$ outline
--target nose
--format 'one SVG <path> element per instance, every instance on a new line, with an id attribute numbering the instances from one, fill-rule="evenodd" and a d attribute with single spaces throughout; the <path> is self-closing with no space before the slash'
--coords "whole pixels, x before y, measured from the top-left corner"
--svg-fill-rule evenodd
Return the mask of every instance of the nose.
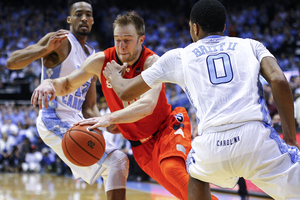
<path id="1" fill-rule="evenodd" d="M 83 14 L 81 20 L 83 21 L 87 21 L 87 18 L 85 14 Z"/>
<path id="2" fill-rule="evenodd" d="M 121 41 L 120 43 L 120 47 L 121 49 L 125 49 L 126 47 L 126 45 L 124 41 Z"/>

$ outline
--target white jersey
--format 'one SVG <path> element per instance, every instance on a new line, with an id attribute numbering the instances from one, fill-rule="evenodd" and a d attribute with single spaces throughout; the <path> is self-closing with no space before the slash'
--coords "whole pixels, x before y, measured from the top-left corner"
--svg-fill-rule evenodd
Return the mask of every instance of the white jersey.
<path id="1" fill-rule="evenodd" d="M 74 92 L 62 97 L 57 96 L 54 100 L 50 101 L 47 109 L 44 108 L 39 111 L 39 115 L 36 122 L 38 131 L 41 138 L 71 169 L 75 178 L 80 177 L 90 184 L 92 184 L 99 178 L 100 174 L 104 180 L 106 192 L 110 190 L 121 188 L 126 188 L 126 182 L 127 176 L 126 171 L 117 181 L 114 176 L 114 165 L 119 165 L 126 170 L 126 166 L 119 163 L 123 161 L 119 151 L 115 151 L 116 147 L 105 139 L 105 152 L 101 159 L 96 163 L 90 166 L 82 167 L 75 165 L 67 159 L 63 152 L 61 143 L 64 133 L 76 122 L 82 120 L 81 108 L 91 83 L 91 79 L 84 84 Z M 71 50 L 67 58 L 59 65 L 54 68 L 47 68 L 43 66 L 42 71 L 42 80 L 47 79 L 53 79 L 66 76 L 81 66 L 88 56 L 84 51 L 78 41 L 71 32 L 67 35 L 71 45 Z M 86 44 L 91 56 L 94 52 L 94 49 Z M 111 174 L 107 171 L 113 171 Z"/>
<path id="2" fill-rule="evenodd" d="M 250 39 L 245 39 L 223 36 L 210 36 L 184 47 L 172 50 L 163 55 L 152 67 L 142 72 L 142 76 L 144 80 L 149 86 L 154 87 L 162 82 L 171 82 L 180 85 L 187 95 L 191 103 L 195 109 L 199 124 L 198 129 L 199 134 L 212 131 L 228 129 L 239 126 L 243 123 L 250 121 L 262 121 L 271 125 L 271 119 L 263 95 L 263 89 L 259 79 L 260 63 L 262 59 L 267 56 L 274 56 L 260 42 Z"/>
<path id="3" fill-rule="evenodd" d="M 63 135 L 69 127 L 65 122 L 71 121 L 69 119 L 74 119 L 80 112 L 87 92 L 90 86 L 92 78 L 75 91 L 65 96 L 57 96 L 54 100 L 50 101 L 47 109 L 43 108 L 42 113 L 42 119 L 44 123 L 48 126 L 48 129 L 54 132 L 58 135 Z M 76 38 L 72 33 L 68 33 L 68 39 L 71 45 L 71 49 L 69 54 L 67 58 L 59 65 L 54 68 L 46 68 L 43 64 L 42 69 L 42 80 L 47 79 L 53 79 L 66 76 L 75 70 L 79 68 L 89 55 L 87 55 Z M 95 51 L 92 47 L 87 44 L 85 44 L 91 56 Z"/>

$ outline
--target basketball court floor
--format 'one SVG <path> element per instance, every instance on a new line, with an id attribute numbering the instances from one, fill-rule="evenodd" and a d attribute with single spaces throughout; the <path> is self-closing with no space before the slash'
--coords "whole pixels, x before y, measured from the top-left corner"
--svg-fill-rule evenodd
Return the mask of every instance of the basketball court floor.
<path id="1" fill-rule="evenodd" d="M 19 174 L 9 173 L 2 173 L 0 176 L 0 200 L 106 200 L 106 198 L 102 182 L 100 181 L 92 185 L 89 185 L 84 182 L 79 180 L 75 180 L 70 177 L 59 176 L 52 174 L 35 174 L 23 173 Z M 127 200 L 177 200 L 171 194 L 162 187 L 156 183 L 148 182 L 128 182 Z M 216 188 L 212 188 L 212 193 L 221 200 L 240 200 L 241 198 L 235 194 L 234 188 L 231 192 L 221 192 Z M 259 197 L 255 196 L 250 196 L 249 200 L 267 200 L 271 198 Z"/>

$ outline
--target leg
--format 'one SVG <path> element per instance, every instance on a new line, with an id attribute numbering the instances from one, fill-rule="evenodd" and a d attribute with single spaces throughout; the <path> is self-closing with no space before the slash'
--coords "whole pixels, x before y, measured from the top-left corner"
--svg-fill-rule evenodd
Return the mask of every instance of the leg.
<path id="1" fill-rule="evenodd" d="M 126 189 L 117 189 L 113 190 L 107 191 L 107 200 L 125 200 L 126 198 Z"/>
<path id="2" fill-rule="evenodd" d="M 190 176 L 189 178 L 188 189 L 188 200 L 203 200 L 201 199 L 211 200 L 210 190 L 209 183 L 203 182 L 199 180 L 195 179 Z"/>
<path id="3" fill-rule="evenodd" d="M 101 174 L 104 180 L 104 183 L 105 189 L 107 196 L 107 200 L 125 200 L 126 198 L 126 180 L 127 182 L 129 164 L 128 160 L 127 155 L 122 152 L 118 150 L 114 150 L 116 151 L 111 152 L 105 160 L 104 159 L 103 166 L 107 169 Z"/>
<path id="4" fill-rule="evenodd" d="M 242 177 L 240 177 L 238 183 L 239 188 L 238 191 L 239 197 L 240 195 L 242 199 L 247 199 L 245 198 L 249 195 L 248 194 L 246 183 L 244 178 Z"/>
<path id="5" fill-rule="evenodd" d="M 174 186 L 180 190 L 182 198 L 184 200 L 188 199 L 188 194 L 189 176 L 187 172 L 186 173 L 186 168 L 184 159 L 180 157 L 170 157 L 163 159 L 161 162 L 161 168 L 162 172 L 168 181 L 174 185 Z M 207 189 L 206 193 L 208 197 L 203 198 L 203 199 L 208 200 L 212 199 L 213 200 L 217 199 L 216 197 L 210 194 L 210 188 L 208 183 L 201 182 L 205 186 L 200 186 L 203 187 L 208 187 L 204 189 L 206 190 Z M 200 188 L 196 189 L 199 190 L 199 189 Z"/>
<path id="6" fill-rule="evenodd" d="M 163 159 L 161 162 L 161 170 L 164 175 L 168 181 L 174 185 L 175 187 L 179 189 L 181 193 L 182 199 L 187 199 L 187 193 L 189 177 L 185 169 L 185 162 L 183 158 L 179 157 L 170 157 Z"/>

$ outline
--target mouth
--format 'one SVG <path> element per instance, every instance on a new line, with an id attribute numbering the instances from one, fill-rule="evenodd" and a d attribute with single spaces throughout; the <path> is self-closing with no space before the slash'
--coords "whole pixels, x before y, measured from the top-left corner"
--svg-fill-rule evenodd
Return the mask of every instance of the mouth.
<path id="1" fill-rule="evenodd" d="M 130 53 L 121 53 L 118 55 L 123 56 L 128 55 Z"/>
<path id="2" fill-rule="evenodd" d="M 86 25 L 81 25 L 79 28 L 83 30 L 88 30 L 88 26 Z"/>

